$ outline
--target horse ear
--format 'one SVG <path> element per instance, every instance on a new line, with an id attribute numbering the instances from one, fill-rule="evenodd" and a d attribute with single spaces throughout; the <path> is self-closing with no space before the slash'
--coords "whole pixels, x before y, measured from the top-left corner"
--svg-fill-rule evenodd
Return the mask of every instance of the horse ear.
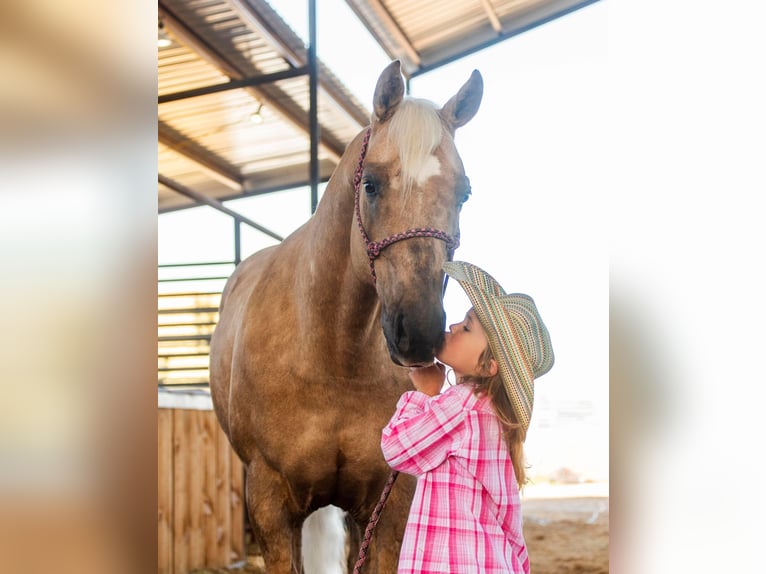
<path id="1" fill-rule="evenodd" d="M 472 119 L 479 109 L 483 94 L 483 80 L 481 74 L 475 69 L 469 79 L 460 89 L 457 94 L 450 99 L 442 108 L 440 112 L 443 118 L 452 126 L 453 130 L 462 126 Z"/>
<path id="2" fill-rule="evenodd" d="M 404 94 L 404 85 L 400 70 L 400 64 L 399 60 L 395 60 L 384 69 L 379 78 L 374 93 L 374 113 L 379 122 L 383 122 L 390 118 L 393 114 L 396 108 L 402 101 Z"/>

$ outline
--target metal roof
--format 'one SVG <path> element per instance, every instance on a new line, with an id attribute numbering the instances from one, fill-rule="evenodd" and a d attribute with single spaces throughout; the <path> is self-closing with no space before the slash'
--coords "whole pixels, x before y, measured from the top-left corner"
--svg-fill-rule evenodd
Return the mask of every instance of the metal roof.
<path id="1" fill-rule="evenodd" d="M 433 0 L 345 0 L 388 55 L 401 61 L 404 75 L 411 78 L 432 70 L 595 2 L 596 0 L 466 0 L 437 2 Z"/>
<path id="2" fill-rule="evenodd" d="M 264 0 L 159 0 L 160 32 L 173 41 L 168 47 L 158 47 L 158 206 L 160 213 L 186 207 L 310 184 L 310 95 L 308 46 Z M 401 59 L 404 76 L 413 77 L 596 1 L 592 0 L 461 0 L 438 2 L 432 0 L 345 0 L 390 57 Z M 329 180 L 346 145 L 369 122 L 370 112 L 321 61 L 317 61 L 318 180 Z"/>
<path id="3" fill-rule="evenodd" d="M 159 7 L 160 28 L 174 43 L 158 50 L 158 131 L 159 211 L 163 212 L 200 203 L 187 195 L 193 193 L 218 200 L 222 200 L 309 184 L 310 159 L 308 53 L 304 43 L 265 1 L 258 0 L 160 0 Z M 356 100 L 324 64 L 318 62 L 319 177 L 322 181 L 329 178 L 347 144 L 369 120 L 369 110 Z M 250 117 L 257 113 L 261 122 L 255 124 Z"/>

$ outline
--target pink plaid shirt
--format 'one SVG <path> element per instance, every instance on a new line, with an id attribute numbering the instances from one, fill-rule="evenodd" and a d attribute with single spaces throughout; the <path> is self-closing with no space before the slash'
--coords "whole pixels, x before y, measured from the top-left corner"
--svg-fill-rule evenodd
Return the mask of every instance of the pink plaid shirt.
<path id="1" fill-rule="evenodd" d="M 456 385 L 433 397 L 414 391 L 405 392 L 398 402 L 396 411 L 382 433 L 381 447 L 386 460 L 392 468 L 416 476 L 417 484 L 400 553 L 398 573 L 506 574 L 531 572 L 523 534 L 520 499 L 511 459 L 501 433 L 501 428 L 488 398 L 475 396 L 470 385 Z"/>

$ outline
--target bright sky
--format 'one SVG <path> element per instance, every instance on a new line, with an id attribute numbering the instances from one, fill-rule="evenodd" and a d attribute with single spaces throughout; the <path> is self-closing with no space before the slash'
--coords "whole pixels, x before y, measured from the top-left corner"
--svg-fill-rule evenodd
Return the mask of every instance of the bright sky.
<path id="1" fill-rule="evenodd" d="M 608 335 L 609 271 L 605 235 L 602 158 L 597 154 L 606 136 L 605 106 L 607 47 L 607 5 L 602 1 L 411 81 L 411 95 L 444 104 L 477 68 L 482 73 L 485 88 L 481 108 L 473 120 L 457 132 L 456 142 L 474 191 L 461 214 L 461 245 L 454 258 L 475 263 L 493 275 L 508 292 L 522 292 L 533 296 L 550 332 L 557 362 L 551 371 L 536 382 L 536 408 L 527 442 L 527 455 L 535 473 L 566 466 L 595 478 L 608 477 Z M 376 80 L 389 61 L 342 0 L 325 0 L 318 5 L 318 55 L 369 109 Z M 204 207 L 159 216 L 158 247 L 160 263 L 233 260 L 233 225 L 229 217 Z M 304 222 L 311 213 L 307 188 L 229 202 L 230 207 L 284 236 Z M 305 2 L 286 2 L 274 4 L 299 35 L 308 39 Z M 449 322 L 460 320 L 470 304 L 462 291 L 451 282 L 444 300 Z M 275 241 L 243 225 L 243 254 L 248 254 Z M 591 416 L 578 424 L 556 414 L 582 401 Z"/>

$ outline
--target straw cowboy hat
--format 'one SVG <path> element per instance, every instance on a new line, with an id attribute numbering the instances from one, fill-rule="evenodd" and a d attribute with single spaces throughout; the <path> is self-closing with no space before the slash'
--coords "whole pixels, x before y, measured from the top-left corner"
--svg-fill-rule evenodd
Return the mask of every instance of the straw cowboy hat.
<path id="1" fill-rule="evenodd" d="M 476 315 L 485 331 L 507 394 L 518 420 L 525 432 L 528 428 L 532 412 L 534 396 L 534 379 L 548 372 L 554 364 L 554 357 L 548 332 L 531 297 L 523 294 L 507 294 L 491 276 L 476 266 L 466 262 L 456 261 L 445 263 L 443 267 L 445 272 L 459 283 L 469 297 Z"/>

